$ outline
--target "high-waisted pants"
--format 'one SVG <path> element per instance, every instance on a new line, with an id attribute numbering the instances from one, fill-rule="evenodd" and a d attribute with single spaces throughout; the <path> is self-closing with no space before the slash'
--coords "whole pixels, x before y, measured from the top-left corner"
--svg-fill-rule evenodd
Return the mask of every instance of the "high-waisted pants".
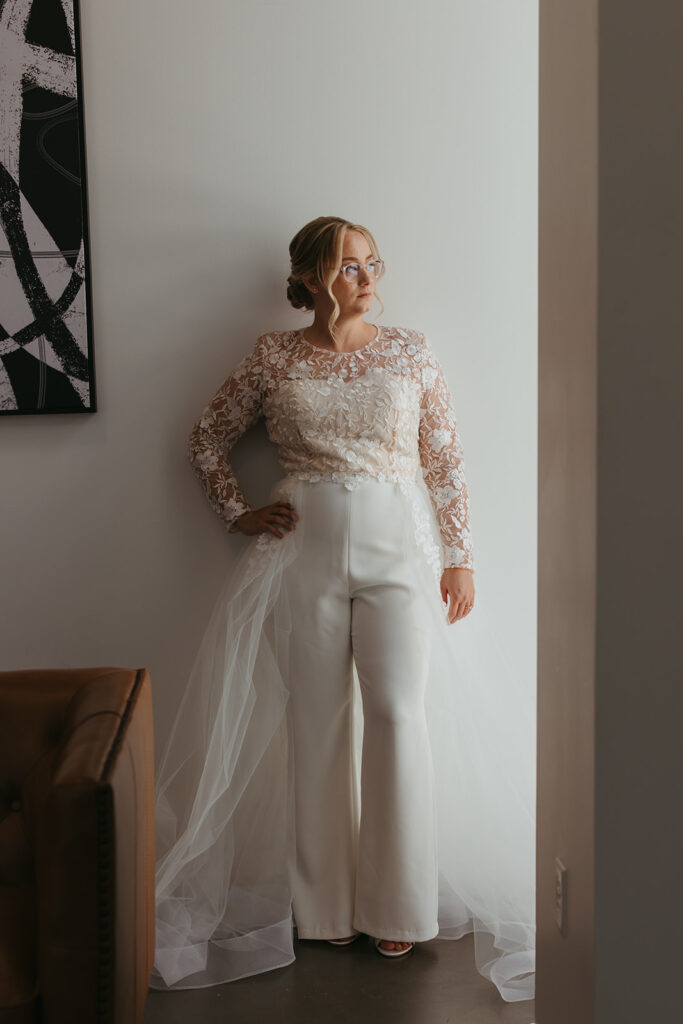
<path id="1" fill-rule="evenodd" d="M 294 917 L 299 938 L 341 938 L 360 930 L 377 938 L 423 941 L 437 936 L 438 878 L 433 764 L 424 706 L 429 654 L 429 637 L 426 616 L 406 551 L 407 505 L 397 483 L 369 480 L 349 489 L 339 482 L 310 482 L 301 490 L 297 512 L 305 530 L 302 551 L 284 573 L 282 598 L 289 602 L 293 627 L 290 643 L 288 716 L 294 763 L 296 859 L 290 866 Z M 357 807 L 352 736 L 353 660 L 356 666 L 362 699 L 363 725 L 360 802 Z"/>

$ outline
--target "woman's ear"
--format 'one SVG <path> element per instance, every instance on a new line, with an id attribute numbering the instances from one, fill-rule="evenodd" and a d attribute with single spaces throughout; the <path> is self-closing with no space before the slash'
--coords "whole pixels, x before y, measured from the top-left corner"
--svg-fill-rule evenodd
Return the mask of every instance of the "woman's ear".
<path id="1" fill-rule="evenodd" d="M 318 285 L 315 274 L 310 272 L 302 276 L 302 280 L 305 285 L 311 293 L 316 293 L 318 290 Z"/>

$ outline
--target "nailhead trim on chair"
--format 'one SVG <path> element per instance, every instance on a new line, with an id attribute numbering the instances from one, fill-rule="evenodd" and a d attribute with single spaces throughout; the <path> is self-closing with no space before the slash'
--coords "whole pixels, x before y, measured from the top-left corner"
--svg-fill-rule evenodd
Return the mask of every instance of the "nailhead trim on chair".
<path id="1" fill-rule="evenodd" d="M 112 851 L 113 836 L 110 827 L 112 816 L 112 793 L 110 788 L 105 786 L 97 790 L 96 796 L 97 818 L 97 902 L 99 938 L 96 991 L 97 1007 L 97 1024 L 109 1024 L 113 1019 L 113 983 L 112 970 L 113 956 L 112 941 L 114 912 L 113 885 L 114 866 Z"/>
<path id="2" fill-rule="evenodd" d="M 96 996 L 97 1002 L 97 1024 L 111 1024 L 114 1013 L 113 999 L 114 983 L 112 968 L 114 961 L 114 951 L 112 941 L 115 919 L 115 897 L 113 880 L 115 874 L 114 851 L 114 837 L 111 827 L 113 819 L 113 800 L 112 789 L 105 783 L 122 742 L 129 719 L 138 697 L 143 677 L 143 670 L 138 670 L 135 681 L 121 717 L 121 721 L 102 770 L 100 780 L 102 784 L 96 792 L 97 822 L 97 907 L 98 913 L 99 949 Z"/>

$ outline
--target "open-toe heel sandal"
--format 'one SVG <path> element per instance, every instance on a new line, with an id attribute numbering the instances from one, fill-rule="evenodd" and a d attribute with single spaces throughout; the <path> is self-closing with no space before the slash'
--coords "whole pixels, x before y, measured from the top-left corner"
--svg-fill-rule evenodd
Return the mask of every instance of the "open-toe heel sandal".
<path id="1" fill-rule="evenodd" d="M 327 940 L 326 941 L 333 945 L 339 946 L 343 946 L 348 945 L 354 942 L 359 937 L 361 933 L 357 931 L 354 935 L 347 939 L 343 939 Z"/>
<path id="2" fill-rule="evenodd" d="M 380 946 L 381 939 L 375 939 L 375 947 L 380 954 L 389 958 L 395 958 L 404 956 L 411 952 L 414 948 L 414 942 L 411 942 L 405 949 L 391 950 L 385 949 Z"/>

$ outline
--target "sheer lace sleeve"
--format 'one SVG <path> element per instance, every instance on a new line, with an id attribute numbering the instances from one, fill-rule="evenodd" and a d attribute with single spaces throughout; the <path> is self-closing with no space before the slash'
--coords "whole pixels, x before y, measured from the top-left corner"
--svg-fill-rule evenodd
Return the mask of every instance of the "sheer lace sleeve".
<path id="1" fill-rule="evenodd" d="M 458 567 L 474 569 L 468 493 L 465 476 L 464 454 L 457 428 L 455 416 L 447 383 L 442 369 L 427 339 L 423 335 L 424 353 L 422 368 L 423 391 L 421 400 L 419 434 L 419 449 L 424 479 L 434 507 L 441 534 L 444 556 L 444 567 Z"/>
<path id="2" fill-rule="evenodd" d="M 193 426 L 188 443 L 188 456 L 196 474 L 202 483 L 212 507 L 224 521 L 230 532 L 235 532 L 234 520 L 243 513 L 251 510 L 239 486 L 227 457 L 227 453 L 235 443 L 261 416 L 263 396 L 263 371 L 261 338 L 251 353 L 246 355 L 222 384 Z"/>

